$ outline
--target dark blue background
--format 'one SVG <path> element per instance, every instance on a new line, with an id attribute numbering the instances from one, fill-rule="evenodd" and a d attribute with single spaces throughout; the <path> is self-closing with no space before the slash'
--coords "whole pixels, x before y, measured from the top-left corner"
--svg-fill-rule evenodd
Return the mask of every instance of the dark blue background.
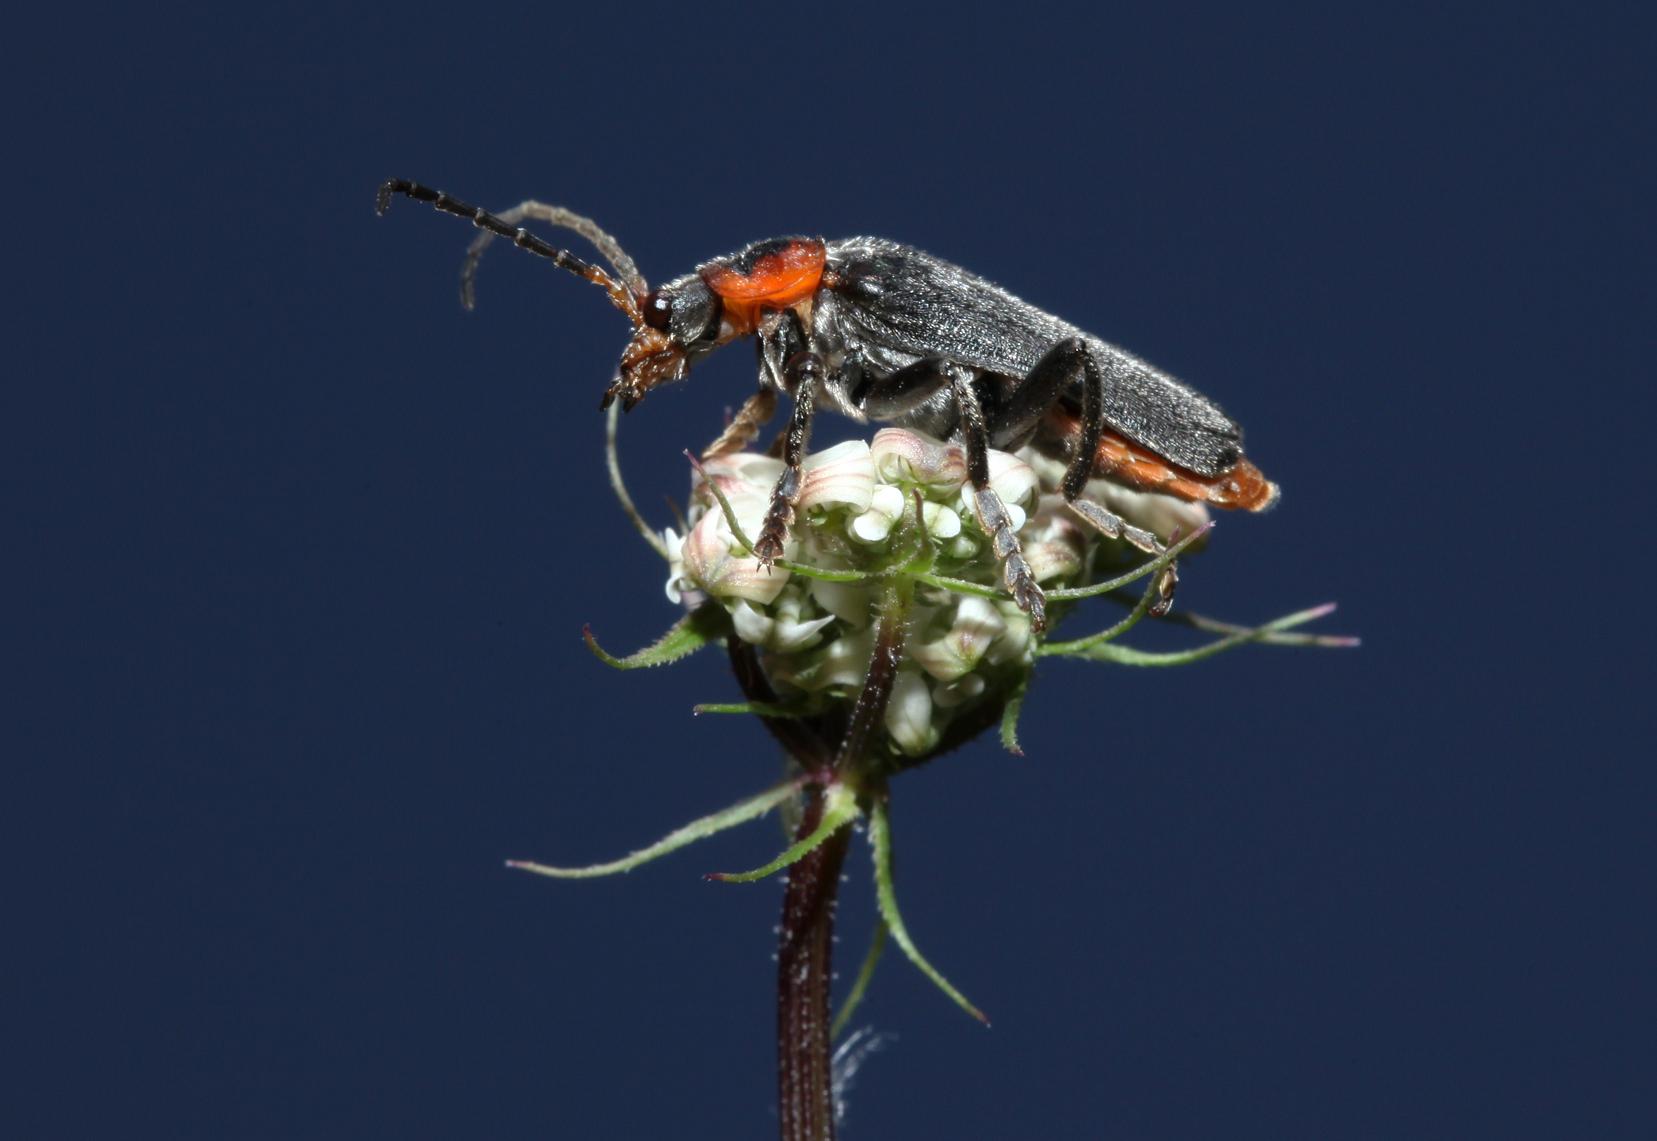
<path id="1" fill-rule="evenodd" d="M 505 856 L 573 863 L 618 854 L 774 779 L 777 755 L 756 724 L 689 717 L 690 704 L 735 693 L 716 656 L 639 676 L 606 671 L 579 644 L 585 621 L 618 650 L 641 644 L 672 620 L 659 567 L 603 488 L 597 403 L 627 329 L 594 290 L 516 253 L 492 254 L 472 316 L 453 297 L 465 226 L 407 202 L 375 221 L 374 185 L 406 175 L 496 207 L 534 196 L 594 214 L 657 280 L 774 232 L 891 235 L 960 262 L 1182 374 L 1237 414 L 1284 501 L 1269 517 L 1224 519 L 1210 552 L 1188 563 L 1182 606 L 1251 621 L 1335 597 L 1361 651 L 1250 650 L 1182 671 L 1044 666 L 1016 760 L 986 741 L 895 786 L 902 901 L 920 944 L 996 1021 L 980 1030 L 894 956 L 876 977 L 866 1020 L 896 1036 L 862 1071 L 847 1137 L 1648 1137 L 1657 1129 L 1649 504 L 1653 290 L 1653 23 L 1600 10 L 1240 15 L 1197 7 L 1084 15 L 933 9 L 598 5 L 312 14 L 235 8 L 7 20 L 11 363 L 5 388 L 7 958 L 7 1136 L 204 1138 L 772 1136 L 772 941 L 780 888 L 710 886 L 700 872 L 759 863 L 781 838 L 762 823 L 619 880 L 559 885 L 506 872 Z M 628 420 L 623 446 L 636 491 L 658 521 L 687 484 L 679 449 L 701 445 L 751 383 L 751 358 L 736 351 Z M 840 965 L 860 956 L 872 906 L 862 851 L 849 864 Z"/>

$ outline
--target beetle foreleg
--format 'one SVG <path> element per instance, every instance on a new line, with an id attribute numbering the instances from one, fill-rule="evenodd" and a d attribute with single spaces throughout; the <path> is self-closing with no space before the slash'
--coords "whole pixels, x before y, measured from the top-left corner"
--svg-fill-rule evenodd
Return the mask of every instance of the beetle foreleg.
<path id="1" fill-rule="evenodd" d="M 775 412 L 777 400 L 776 390 L 769 386 L 762 386 L 747 399 L 717 439 L 703 450 L 702 459 L 708 459 L 740 451 L 749 446 Z"/>
<path id="2" fill-rule="evenodd" d="M 1020 609 L 1029 614 L 1032 626 L 1038 632 L 1045 628 L 1045 597 L 1027 563 L 1003 501 L 990 484 L 988 454 L 988 430 L 971 372 L 959 366 L 947 363 L 942 366 L 948 376 L 960 414 L 960 429 L 964 440 L 969 481 L 973 489 L 974 510 L 981 529 L 990 537 L 995 554 L 1002 564 L 1004 585 Z"/>
<path id="3" fill-rule="evenodd" d="M 785 376 L 795 402 L 783 449 L 784 469 L 772 494 L 770 505 L 754 546 L 754 555 L 768 567 L 782 556 L 789 525 L 793 520 L 802 482 L 802 465 L 808 443 L 817 387 L 825 375 L 822 359 L 812 350 L 795 353 L 785 364 Z"/>

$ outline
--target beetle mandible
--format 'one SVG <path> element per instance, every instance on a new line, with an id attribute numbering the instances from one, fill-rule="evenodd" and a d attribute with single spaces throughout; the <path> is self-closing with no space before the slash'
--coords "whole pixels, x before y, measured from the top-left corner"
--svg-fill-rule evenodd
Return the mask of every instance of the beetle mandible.
<path id="1" fill-rule="evenodd" d="M 497 234 L 605 289 L 635 328 L 601 406 L 617 401 L 628 411 L 656 386 L 683 379 L 698 360 L 735 339 L 757 337 L 759 385 L 705 456 L 739 450 L 754 439 L 785 391 L 795 402 L 782 445 L 783 468 L 753 550 L 768 567 L 781 557 L 797 503 L 812 418 L 821 405 L 861 422 L 886 421 L 963 443 L 976 518 L 1001 560 L 1005 587 L 1039 630 L 1045 625 L 1045 598 L 1025 560 L 1005 506 L 989 483 L 988 450 L 1029 446 L 1068 462 L 1060 489 L 1070 509 L 1098 531 L 1160 556 L 1166 549 L 1158 538 L 1081 495 L 1090 478 L 1222 507 L 1263 511 L 1279 492 L 1243 454 L 1241 429 L 1217 405 L 1170 375 L 946 261 L 895 242 L 863 236 L 833 241 L 795 236 L 759 241 L 651 290 L 621 245 L 585 216 L 531 200 L 496 215 L 409 180 L 393 179 L 380 186 L 375 207 L 382 215 L 396 193 L 470 220 L 482 231 L 468 249 L 462 272 L 462 302 L 471 308 L 477 259 Z M 521 228 L 526 219 L 576 231 L 600 252 L 615 276 Z M 1153 614 L 1167 611 L 1178 578 L 1171 563 L 1161 577 Z"/>

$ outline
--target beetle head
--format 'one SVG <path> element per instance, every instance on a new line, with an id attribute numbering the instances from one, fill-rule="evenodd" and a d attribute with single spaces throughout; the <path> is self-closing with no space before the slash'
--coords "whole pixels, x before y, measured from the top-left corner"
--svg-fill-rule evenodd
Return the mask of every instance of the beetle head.
<path id="1" fill-rule="evenodd" d="M 721 300 L 698 275 L 691 274 L 668 283 L 640 298 L 634 334 L 622 355 L 618 374 L 601 402 L 606 407 L 619 397 L 624 410 L 630 410 L 654 387 L 685 378 L 692 363 L 729 340 L 736 333 L 723 318 Z"/>

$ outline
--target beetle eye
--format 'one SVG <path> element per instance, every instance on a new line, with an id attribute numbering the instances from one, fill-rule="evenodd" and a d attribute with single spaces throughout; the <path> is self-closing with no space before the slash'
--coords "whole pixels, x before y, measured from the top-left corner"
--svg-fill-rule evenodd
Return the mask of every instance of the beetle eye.
<path id="1" fill-rule="evenodd" d="M 645 299 L 642 305 L 643 319 L 648 326 L 659 331 L 668 329 L 672 308 L 672 300 L 658 291 L 653 291 Z"/>

